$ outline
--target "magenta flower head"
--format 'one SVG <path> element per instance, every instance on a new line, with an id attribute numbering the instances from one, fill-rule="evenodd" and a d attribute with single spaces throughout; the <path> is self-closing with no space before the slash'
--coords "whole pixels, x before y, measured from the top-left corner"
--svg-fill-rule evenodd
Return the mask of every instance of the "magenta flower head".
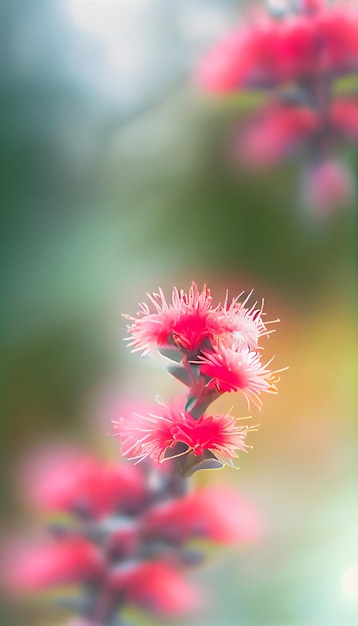
<path id="1" fill-rule="evenodd" d="M 122 454 L 131 460 L 140 460 L 149 458 L 156 463 L 160 463 L 186 455 L 190 455 L 199 461 L 206 458 L 216 459 L 222 464 L 232 464 L 232 460 L 237 457 L 237 450 L 243 451 L 248 447 L 245 440 L 248 431 L 255 427 L 238 425 L 234 417 L 229 414 L 203 414 L 197 420 L 187 410 L 170 409 L 158 405 L 158 413 L 145 416 L 136 415 L 133 419 L 120 418 L 114 425 L 115 432 L 121 442 L 121 448 Z"/>
<path id="2" fill-rule="evenodd" d="M 227 293 L 223 303 L 214 304 L 210 291 L 205 285 L 201 291 L 193 281 L 188 293 L 175 287 L 168 302 L 161 289 L 157 294 L 148 294 L 149 304 L 143 303 L 136 317 L 124 316 L 128 320 L 129 346 L 145 355 L 157 350 L 176 364 L 168 366 L 168 371 L 186 386 L 187 394 L 169 406 L 158 404 L 156 409 L 147 414 L 121 415 L 114 422 L 114 430 L 120 441 L 122 454 L 129 459 L 138 462 L 144 459 L 149 459 L 158 464 L 174 459 L 176 470 L 186 476 L 198 469 L 221 467 L 226 464 L 232 465 L 239 452 L 247 449 L 246 438 L 249 431 L 256 428 L 239 424 L 232 415 L 207 410 L 211 402 L 226 392 L 241 392 L 247 400 L 260 408 L 262 404 L 261 393 L 277 393 L 278 376 L 269 369 L 270 360 L 263 365 L 260 342 L 273 331 L 267 329 L 272 322 L 264 322 L 263 304 L 247 306 L 251 293 L 241 301 L 242 294 L 230 301 Z"/>
<path id="3" fill-rule="evenodd" d="M 183 354 L 194 354 L 207 344 L 213 346 L 223 343 L 230 342 L 234 332 L 243 334 L 243 339 L 249 343 L 253 340 L 256 347 L 259 336 L 267 331 L 262 319 L 262 310 L 254 307 L 248 309 L 238 301 L 242 294 L 229 305 L 227 296 L 223 305 L 213 306 L 212 297 L 209 289 L 204 286 L 201 293 L 194 281 L 187 294 L 182 290 L 173 289 L 171 300 L 168 304 L 161 288 L 158 293 L 148 294 L 149 304 L 143 302 L 136 317 L 123 316 L 131 322 L 128 326 L 129 338 L 129 346 L 135 351 L 140 351 L 144 356 L 156 350 L 177 350 Z"/>
<path id="4" fill-rule="evenodd" d="M 260 408 L 262 401 L 260 397 L 261 392 L 278 393 L 275 384 L 277 380 L 274 373 L 267 368 L 268 362 L 265 366 L 261 362 L 261 354 L 257 351 L 253 351 L 246 347 L 242 347 L 241 342 L 234 342 L 232 346 L 228 347 L 223 346 L 214 352 L 205 351 L 199 356 L 200 372 L 204 375 L 210 378 L 209 387 L 217 389 L 220 393 L 235 391 L 241 391 L 247 399 L 249 406 L 251 401 Z"/>

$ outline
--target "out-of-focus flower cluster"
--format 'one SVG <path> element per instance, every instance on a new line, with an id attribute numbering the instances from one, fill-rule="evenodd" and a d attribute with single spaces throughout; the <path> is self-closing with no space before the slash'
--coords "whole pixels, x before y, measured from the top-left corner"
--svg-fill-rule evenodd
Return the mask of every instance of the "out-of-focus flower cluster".
<path id="1" fill-rule="evenodd" d="M 49 449 L 26 467 L 26 492 L 36 509 L 46 514 L 46 536 L 33 540 L 14 540 L 5 546 L 1 567 L 3 584 L 7 590 L 18 595 L 60 586 L 64 589 L 58 603 L 79 617 L 69 622 L 69 626 L 115 626 L 123 623 L 120 613 L 130 605 L 152 613 L 169 616 L 189 613 L 198 607 L 198 592 L 187 579 L 186 569 L 201 562 L 204 557 L 203 544 L 192 546 L 192 540 L 199 539 L 225 544 L 255 542 L 262 533 L 256 510 L 235 491 L 224 487 L 212 486 L 184 494 L 182 481 L 178 483 L 169 466 L 160 469 L 146 462 L 139 465 L 104 462 L 84 452 L 72 449 Z"/>
<path id="2" fill-rule="evenodd" d="M 259 89 L 268 93 L 267 101 L 247 123 L 236 139 L 234 149 L 243 162 L 257 168 L 270 167 L 294 153 L 305 152 L 308 164 L 302 178 L 302 194 L 307 204 L 321 212 L 327 212 L 350 199 L 353 192 L 352 176 L 337 154 L 338 147 L 347 142 L 356 143 L 358 139 L 358 99 L 352 87 L 339 88 L 338 79 L 351 77 L 358 72 L 358 9 L 354 2 L 344 0 L 331 3 L 321 0 L 286 0 L 278 5 L 273 2 L 268 4 L 269 11 L 256 10 L 247 23 L 241 25 L 214 48 L 202 62 L 198 75 L 200 85 L 210 91 L 225 93 Z"/>
<path id="3" fill-rule="evenodd" d="M 238 301 L 243 294 L 230 300 L 227 294 L 223 304 L 214 305 L 210 291 L 205 285 L 201 292 L 194 282 L 188 293 L 174 288 L 171 301 L 167 301 L 161 289 L 158 294 L 148 294 L 150 304 L 143 303 L 136 317 L 125 316 L 131 322 L 128 326 L 130 346 L 145 355 L 156 349 L 176 364 L 168 366 L 168 371 L 187 387 L 186 396 L 176 398 L 169 407 L 159 403 L 153 411 L 146 415 L 137 414 L 122 416 L 115 423 L 115 430 L 121 442 L 121 453 L 128 458 L 139 461 L 148 457 L 158 464 L 174 459 L 177 473 L 188 476 L 198 469 L 221 467 L 225 464 L 232 465 L 237 456 L 237 451 L 246 449 L 245 437 L 253 427 L 239 425 L 233 415 L 206 411 L 212 402 L 226 392 L 241 392 L 248 401 L 261 408 L 261 393 L 276 393 L 277 374 L 269 369 L 269 362 L 263 364 L 260 343 L 261 338 L 270 334 L 266 327 L 271 323 L 263 321 L 263 307 L 258 305 L 246 306 L 251 294 L 242 302 Z"/>

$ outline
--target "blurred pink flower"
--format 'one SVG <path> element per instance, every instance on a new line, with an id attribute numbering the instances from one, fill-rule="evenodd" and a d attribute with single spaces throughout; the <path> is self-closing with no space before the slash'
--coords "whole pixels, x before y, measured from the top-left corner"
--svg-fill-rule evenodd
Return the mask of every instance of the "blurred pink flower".
<path id="1" fill-rule="evenodd" d="M 303 181 L 303 192 L 305 201 L 307 205 L 314 208 L 317 213 L 324 214 L 336 210 L 336 208 L 345 204 L 352 198 L 354 187 L 352 178 L 349 172 L 341 162 L 331 159 L 327 159 L 311 166 L 306 175 Z"/>
<path id="2" fill-rule="evenodd" d="M 262 526 L 257 512 L 251 503 L 246 500 L 234 490 L 222 485 L 214 485 L 195 491 L 180 499 L 168 501 L 154 506 L 149 510 L 144 520 L 144 528 L 149 537 L 157 536 L 180 543 L 188 540 L 193 537 L 199 537 L 225 544 L 245 543 L 258 541 L 262 534 Z"/>
<path id="3" fill-rule="evenodd" d="M 328 106 L 324 116 L 315 106 L 282 103 L 272 103 L 264 108 L 249 122 L 235 139 L 234 152 L 245 164 L 262 168 L 269 168 L 303 146 L 313 145 L 316 137 L 320 135 L 326 137 L 328 143 L 335 138 L 341 138 L 352 141 L 358 139 L 358 103 L 354 100 L 337 98 Z"/>
<path id="4" fill-rule="evenodd" d="M 279 21 L 261 13 L 256 16 L 252 24 L 239 27 L 209 52 L 198 71 L 198 83 L 206 89 L 214 91 L 233 91 L 242 88 L 258 87 L 262 88 L 289 83 L 293 80 L 311 79 L 323 73 L 345 73 L 357 71 L 358 65 L 358 12 L 347 2 L 332 7 L 318 3 L 313 10 L 305 12 L 305 7 L 301 7 L 301 13 L 291 13 Z"/>
<path id="5" fill-rule="evenodd" d="M 174 448 L 179 442 L 187 447 L 180 455 L 191 453 L 199 457 L 208 451 L 224 464 L 237 457 L 237 450 L 246 450 L 245 440 L 247 433 L 252 427 L 238 426 L 234 417 L 228 414 L 201 415 L 197 420 L 187 411 L 181 410 L 174 405 L 172 409 L 161 406 L 160 414 L 145 416 L 136 415 L 131 418 L 121 418 L 114 424 L 115 432 L 121 443 L 121 453 L 126 457 L 139 460 L 149 457 L 154 461 L 158 463 L 177 456 L 174 449 L 174 455 L 167 454 L 169 450 Z"/>
<path id="6" fill-rule="evenodd" d="M 341 98 L 334 101 L 333 102 L 330 109 L 330 121 L 335 130 L 341 133 L 348 140 L 358 140 L 358 103 L 357 99 L 347 99 Z"/>
<path id="7" fill-rule="evenodd" d="M 315 110 L 307 106 L 294 107 L 281 104 L 273 104 L 263 109 L 255 119 L 250 121 L 241 134 L 234 149 L 243 162 L 253 166 L 264 168 L 272 166 L 303 143 L 311 135 L 318 130 L 320 123 L 319 116 Z"/>
<path id="8" fill-rule="evenodd" d="M 198 605 L 198 595 L 196 590 L 188 583 L 179 570 L 169 563 L 160 561 L 153 561 L 128 563 L 113 570 L 110 576 L 109 583 L 112 588 L 125 594 L 128 600 L 133 603 L 153 612 L 170 616 L 185 614 L 193 611 Z"/>
<path id="9" fill-rule="evenodd" d="M 358 71 L 358 6 L 348 0 L 332 3 L 315 0 L 300 0 L 294 3 L 282 3 L 277 12 L 273 3 L 267 7 L 271 14 L 259 10 L 207 54 L 198 70 L 198 82 L 202 88 L 215 92 L 226 91 L 237 92 L 253 89 L 265 90 L 269 93 L 268 102 L 247 124 L 234 139 L 232 149 L 234 158 L 238 157 L 244 165 L 263 169 L 274 165 L 302 147 L 320 163 L 311 167 L 304 184 L 306 204 L 315 211 L 326 214 L 353 197 L 351 178 L 343 165 L 333 159 L 334 150 L 339 142 L 358 141 L 358 106 L 356 94 L 348 89 L 342 97 L 335 92 L 335 81 Z"/>
<path id="10" fill-rule="evenodd" d="M 197 79 L 199 86 L 211 91 L 220 92 L 228 92 L 236 90 L 242 84 L 247 72 L 247 66 L 249 62 L 249 52 L 251 36 L 249 29 L 243 27 L 230 34 L 210 51 L 202 62 L 198 70 Z"/>
<path id="11" fill-rule="evenodd" d="M 52 585 L 94 581 L 102 575 L 105 565 L 100 549 L 92 543 L 81 537 L 68 536 L 58 541 L 37 543 L 9 542 L 3 552 L 1 567 L 2 571 L 3 586 L 11 592 L 18 593 L 38 590 Z"/>
<path id="12" fill-rule="evenodd" d="M 95 517 L 100 517 L 120 507 L 131 506 L 143 499 L 144 491 L 143 478 L 140 471 L 134 466 L 117 463 L 105 463 L 87 453 L 69 446 L 57 446 L 36 451 L 24 465 L 22 469 L 22 477 L 23 488 L 30 501 L 42 510 L 65 511 L 81 511 Z"/>

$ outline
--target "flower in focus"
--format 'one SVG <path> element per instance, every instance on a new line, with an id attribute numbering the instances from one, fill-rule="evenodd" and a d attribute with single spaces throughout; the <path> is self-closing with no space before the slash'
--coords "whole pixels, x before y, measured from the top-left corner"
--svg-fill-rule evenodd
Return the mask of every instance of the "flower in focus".
<path id="1" fill-rule="evenodd" d="M 169 408 L 164 405 L 150 412 L 126 414 L 113 421 L 115 434 L 120 440 L 122 453 L 127 459 L 139 461 L 147 458 L 157 463 L 188 456 L 189 460 L 177 461 L 175 466 L 185 475 L 193 470 L 221 467 L 226 464 L 232 465 L 239 452 L 248 448 L 245 442 L 247 433 L 255 427 L 239 426 L 232 415 L 206 411 L 208 406 L 223 393 L 240 391 L 248 401 L 261 408 L 262 402 L 260 396 L 262 392 L 276 393 L 277 376 L 262 361 L 260 338 L 271 334 L 268 325 L 274 322 L 264 322 L 263 301 L 260 307 L 257 302 L 248 307 L 251 291 L 244 301 L 239 301 L 242 294 L 230 300 L 227 292 L 223 304 L 213 305 L 210 291 L 205 285 L 201 292 L 194 281 L 188 293 L 174 288 L 170 304 L 166 300 L 162 291 L 148 296 L 156 310 L 152 311 L 144 304 L 137 318 L 129 318 L 133 322 L 128 328 L 130 335 L 130 346 L 146 354 L 155 347 L 176 364 L 168 366 L 168 371 L 188 388 L 186 397 L 173 403 Z M 152 335 L 152 321 L 160 312 L 171 320 L 171 332 L 166 338 L 165 350 L 157 340 L 157 334 Z"/>
<path id="2" fill-rule="evenodd" d="M 191 453 L 196 456 L 202 456 L 205 452 L 209 452 L 222 463 L 231 463 L 232 459 L 237 458 L 237 450 L 244 450 L 248 447 L 245 442 L 247 432 L 254 427 L 238 426 L 234 417 L 228 414 L 201 415 L 197 420 L 187 411 L 167 408 L 163 406 L 160 415 L 139 416 L 135 415 L 133 419 L 120 418 L 115 424 L 115 432 L 121 443 L 121 451 L 123 455 L 134 460 L 141 460 L 148 457 L 157 463 L 161 463 L 169 459 Z M 177 453 L 176 448 L 178 444 L 184 444 L 184 449 Z M 172 448 L 174 454 L 169 454 Z"/>
<path id="3" fill-rule="evenodd" d="M 221 330 L 215 316 L 215 312 L 212 308 L 212 299 L 209 290 L 204 286 L 201 294 L 194 282 L 187 294 L 174 288 L 172 296 L 172 302 L 168 304 L 162 291 L 157 294 L 147 294 L 154 309 L 152 312 L 148 305 L 143 302 L 136 318 L 125 316 L 134 323 L 128 326 L 131 337 L 130 346 L 147 354 L 156 348 L 173 346 L 188 351 L 196 350 L 206 339 L 210 338 Z"/>
<path id="4" fill-rule="evenodd" d="M 259 340 L 261 336 L 267 336 L 274 331 L 267 330 L 267 325 L 278 322 L 280 320 L 263 321 L 263 301 L 259 309 L 256 302 L 249 308 L 245 307 L 252 293 L 251 291 L 243 303 L 239 302 L 239 297 L 233 298 L 230 304 L 229 304 L 227 295 L 223 306 L 218 313 L 219 318 L 229 334 L 220 340 L 217 345 L 231 345 L 233 341 L 240 341 L 242 345 L 246 344 L 250 349 L 254 350 L 259 348 Z"/>
<path id="5" fill-rule="evenodd" d="M 160 289 L 158 294 L 147 294 L 154 311 L 145 303 L 140 304 L 141 309 L 137 314 L 137 318 L 125 315 L 126 319 L 131 320 L 133 323 L 128 326 L 131 341 L 128 345 L 133 348 L 133 351 L 142 351 L 143 355 L 148 354 L 158 347 L 167 346 L 178 314 L 172 305 L 168 305 L 163 293 Z"/>
<path id="6" fill-rule="evenodd" d="M 141 351 L 143 355 L 148 354 L 156 349 L 175 348 L 185 354 L 191 354 L 199 352 L 203 346 L 213 346 L 223 342 L 230 343 L 234 332 L 241 333 L 246 341 L 256 347 L 259 336 L 263 334 L 267 334 L 265 325 L 262 319 L 262 307 L 256 310 L 255 305 L 249 309 L 245 308 L 246 300 L 243 304 L 238 301 L 241 295 L 234 299 L 229 306 L 227 295 L 223 307 L 219 304 L 213 307 L 210 291 L 205 285 L 201 293 L 194 281 L 188 293 L 174 288 L 172 295 L 172 301 L 168 305 L 162 290 L 157 294 L 147 294 L 154 310 L 143 302 L 136 318 L 127 315 L 123 316 L 132 321 L 128 326 L 130 345 L 134 351 Z"/>
<path id="7" fill-rule="evenodd" d="M 275 377 L 275 373 L 267 369 L 267 365 L 262 365 L 260 352 L 251 351 L 246 347 L 242 347 L 241 342 L 236 342 L 233 346 L 229 347 L 222 346 L 219 351 L 211 352 L 203 351 L 203 354 L 199 356 L 200 370 L 202 374 L 210 379 L 208 383 L 208 387 L 214 387 L 221 393 L 235 391 L 241 391 L 244 395 L 249 405 L 251 400 L 259 409 L 262 403 L 260 397 L 261 392 L 278 393 L 275 384 L 279 380 Z"/>

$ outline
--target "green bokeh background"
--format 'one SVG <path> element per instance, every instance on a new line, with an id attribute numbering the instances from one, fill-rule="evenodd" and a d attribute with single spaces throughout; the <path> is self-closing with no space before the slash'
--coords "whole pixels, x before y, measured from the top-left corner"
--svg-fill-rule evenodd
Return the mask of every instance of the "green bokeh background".
<path id="1" fill-rule="evenodd" d="M 220 300 L 228 286 L 232 295 L 255 287 L 256 298 L 265 297 L 268 318 L 282 319 L 266 350 L 269 356 L 275 352 L 277 367 L 290 366 L 282 376 L 279 396 L 266 400 L 252 452 L 242 459 L 241 470 L 201 474 L 198 482 L 223 481 L 236 486 L 258 506 L 267 530 L 261 545 L 230 551 L 213 551 L 208 566 L 192 575 L 209 589 L 210 607 L 202 618 L 194 618 L 196 626 L 355 626 L 358 622 L 358 598 L 344 592 L 342 580 L 347 567 L 358 566 L 358 529 L 356 396 L 357 294 L 356 247 L 357 206 L 350 206 L 323 220 L 299 204 L 299 161 L 290 161 L 268 174 L 248 174 L 230 161 L 228 145 L 240 117 L 257 102 L 251 99 L 206 97 L 193 87 L 188 67 L 124 110 L 120 89 L 107 94 L 98 59 L 103 51 L 95 37 L 88 35 L 69 15 L 64 2 L 13 0 L 0 8 L 4 53 L 1 57 L 1 263 L 2 307 L 1 494 L 5 529 L 27 513 L 14 487 L 14 475 L 23 455 L 39 440 L 66 437 L 99 450 L 118 453 L 96 422 L 97 400 L 110 389 L 138 391 L 151 398 L 158 393 L 169 396 L 177 388 L 152 366 L 125 351 L 123 311 L 134 313 L 147 292 L 162 287 L 168 292 L 174 284 L 187 290 L 192 280 L 208 284 Z M 55 626 L 65 619 L 52 611 L 26 607 L 27 626 Z M 25 613 L 4 602 L 0 623 L 5 626 L 23 626 Z M 248 413 L 243 402 L 229 397 L 221 402 L 228 409 L 233 402 L 238 415 Z M 357 179 L 357 152 L 345 154 Z"/>

